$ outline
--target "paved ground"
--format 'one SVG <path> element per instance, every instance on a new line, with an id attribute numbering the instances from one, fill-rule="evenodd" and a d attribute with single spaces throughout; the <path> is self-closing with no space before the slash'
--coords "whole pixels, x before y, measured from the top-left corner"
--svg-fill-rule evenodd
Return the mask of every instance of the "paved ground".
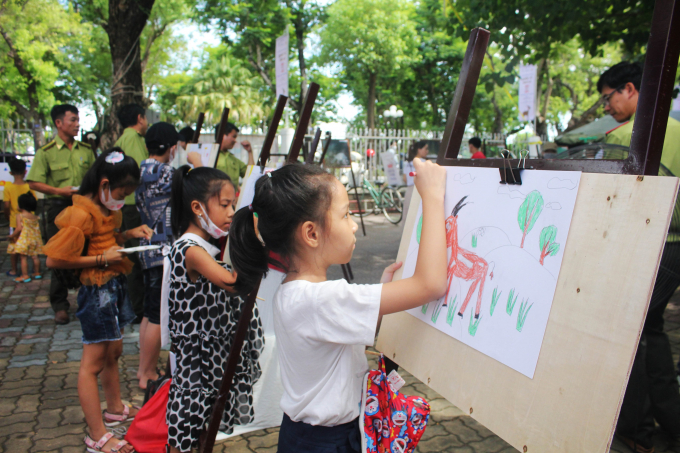
<path id="1" fill-rule="evenodd" d="M 25 284 L 16 284 L 4 274 L 10 267 L 4 244 L 0 245 L 0 452 L 85 452 L 82 440 L 86 429 L 77 396 L 77 375 L 82 348 L 80 340 L 81 332 L 77 319 L 66 326 L 55 326 L 52 320 L 53 314 L 48 301 L 49 279 Z M 418 452 L 495 453 L 516 451 L 502 440 L 410 375 L 402 373 L 407 383 L 403 391 L 407 394 L 424 396 L 432 406 L 431 421 L 418 448 Z M 366 239 L 359 232 L 357 248 L 352 265 L 357 283 L 373 283 L 378 281 L 382 271 L 396 256 L 401 229 L 373 215 L 368 222 Z M 125 333 L 123 357 L 120 361 L 122 397 L 134 403 L 142 403 L 142 393 L 137 388 L 136 371 L 138 364 L 138 334 L 135 326 Z M 268 429 L 247 434 L 227 441 L 214 448 L 220 452 L 275 452 L 279 429 Z M 667 329 L 671 338 L 676 362 L 680 351 L 680 292 L 667 310 Z M 680 451 L 670 445 L 661 435 L 657 438 L 657 452 Z M 611 452 L 629 452 L 626 447 L 616 441 Z M 338 268 L 331 270 L 329 278 L 342 278 Z M 71 314 L 74 320 L 75 297 L 73 293 Z M 6 234 L 6 228 L 0 228 L 0 234 Z M 167 358 L 163 352 L 162 362 Z"/>

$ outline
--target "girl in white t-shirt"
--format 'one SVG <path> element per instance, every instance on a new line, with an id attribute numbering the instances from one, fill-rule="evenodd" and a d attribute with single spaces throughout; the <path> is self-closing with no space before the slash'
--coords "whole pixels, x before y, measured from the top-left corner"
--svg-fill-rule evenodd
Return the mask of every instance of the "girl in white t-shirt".
<path id="1" fill-rule="evenodd" d="M 402 263 L 392 264 L 385 269 L 379 285 L 352 285 L 343 280 L 326 281 L 329 266 L 350 262 L 355 245 L 357 225 L 349 214 L 349 202 L 346 190 L 335 177 L 314 166 L 294 164 L 287 165 L 260 178 L 256 183 L 253 204 L 236 212 L 230 229 L 229 253 L 237 275 L 237 286 L 250 287 L 267 271 L 269 263 L 285 269 L 287 276 L 273 298 L 274 318 L 284 392 L 281 402 L 284 415 L 279 437 L 278 452 L 294 452 L 359 451 L 361 445 L 358 425 L 363 377 L 368 370 L 364 347 L 372 345 L 382 315 L 414 308 L 443 296 L 445 292 L 447 262 L 445 232 L 444 199 L 446 171 L 432 162 L 415 161 L 416 183 L 423 200 L 423 220 L 420 246 L 414 276 L 392 283 L 392 276 Z"/>

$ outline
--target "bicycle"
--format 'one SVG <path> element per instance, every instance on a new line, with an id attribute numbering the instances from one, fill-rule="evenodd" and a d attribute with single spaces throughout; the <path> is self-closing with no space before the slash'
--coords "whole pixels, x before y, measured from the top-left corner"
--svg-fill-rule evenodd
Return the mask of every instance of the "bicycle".
<path id="1" fill-rule="evenodd" d="M 403 213 L 403 198 L 397 189 L 390 186 L 385 186 L 381 191 L 367 179 L 363 178 L 362 184 L 358 187 L 369 194 L 373 200 L 374 204 L 372 212 L 363 211 L 359 203 L 358 210 L 350 211 L 353 215 L 358 216 L 362 214 L 370 213 L 377 214 L 382 211 L 387 220 L 394 224 L 398 224 L 401 221 Z M 347 184 L 347 189 L 350 200 L 356 199 L 351 192 L 354 188 L 351 184 Z"/>

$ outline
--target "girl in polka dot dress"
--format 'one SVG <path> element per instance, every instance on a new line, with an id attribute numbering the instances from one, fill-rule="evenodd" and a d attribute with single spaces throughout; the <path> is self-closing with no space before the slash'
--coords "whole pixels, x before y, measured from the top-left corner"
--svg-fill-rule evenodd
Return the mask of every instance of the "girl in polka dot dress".
<path id="1" fill-rule="evenodd" d="M 168 299 L 170 320 L 170 336 L 175 349 L 177 366 L 172 377 L 166 416 L 168 427 L 168 444 L 172 453 L 187 452 L 197 447 L 199 435 L 206 425 L 221 382 L 223 366 L 227 359 L 245 299 L 245 293 L 236 293 L 234 287 L 236 277 L 228 268 L 214 260 L 220 250 L 210 242 L 226 235 L 234 213 L 235 189 L 227 174 L 215 169 L 206 167 L 193 169 L 185 166 L 178 169 L 173 177 L 171 218 L 174 237 L 179 237 L 170 251 L 171 279 Z M 248 424 L 254 419 L 252 387 L 262 373 L 258 361 L 264 345 L 263 331 L 258 311 L 255 307 L 249 333 L 241 353 L 232 388 L 227 401 L 221 429 L 231 432 L 234 425 Z"/>

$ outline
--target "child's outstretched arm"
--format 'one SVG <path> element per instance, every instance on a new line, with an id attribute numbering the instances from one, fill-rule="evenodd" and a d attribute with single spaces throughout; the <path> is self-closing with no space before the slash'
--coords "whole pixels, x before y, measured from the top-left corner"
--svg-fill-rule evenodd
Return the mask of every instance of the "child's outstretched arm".
<path id="1" fill-rule="evenodd" d="M 415 158 L 413 162 L 416 170 L 415 184 L 422 199 L 423 218 L 421 237 L 414 276 L 395 282 L 384 283 L 381 294 L 380 315 L 388 314 L 414 308 L 441 297 L 445 294 L 446 289 L 447 265 L 447 255 L 444 206 L 444 199 L 446 187 L 446 169 L 428 161 L 424 163 Z"/>
<path id="2" fill-rule="evenodd" d="M 197 246 L 192 246 L 187 249 L 186 254 L 186 266 L 190 279 L 194 282 L 200 274 L 219 287 L 228 291 L 233 292 L 237 274 L 229 271 L 215 261 L 213 257 L 201 247 Z"/>
<path id="3" fill-rule="evenodd" d="M 125 255 L 119 251 L 121 246 L 113 246 L 101 254 L 94 256 L 81 256 L 75 257 L 71 260 L 66 260 L 47 257 L 46 264 L 48 268 L 61 269 L 76 269 L 101 266 L 114 264 L 122 261 Z"/>

